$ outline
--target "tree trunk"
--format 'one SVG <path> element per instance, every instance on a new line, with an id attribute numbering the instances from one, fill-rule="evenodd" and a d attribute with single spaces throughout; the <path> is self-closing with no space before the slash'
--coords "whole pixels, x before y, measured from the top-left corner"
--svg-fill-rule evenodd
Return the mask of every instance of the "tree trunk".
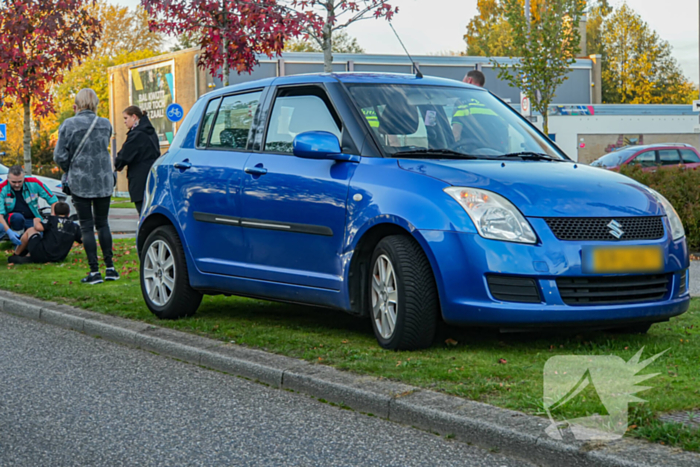
<path id="1" fill-rule="evenodd" d="M 24 118 L 23 141 L 25 174 L 28 176 L 31 175 L 32 170 L 31 155 L 31 99 L 30 99 L 24 103 Z"/>
<path id="2" fill-rule="evenodd" d="M 333 60 L 332 47 L 332 35 L 331 26 L 328 22 L 323 28 L 322 37 L 322 46 L 324 57 L 324 72 L 329 73 L 333 72 L 332 64 Z"/>
<path id="3" fill-rule="evenodd" d="M 322 31 L 322 46 L 324 57 L 324 72 L 329 73 L 333 72 L 332 64 L 333 60 L 332 47 L 332 35 L 333 19 L 335 16 L 335 0 L 328 0 L 325 6 L 327 10 L 327 16 L 325 24 Z"/>
<path id="4" fill-rule="evenodd" d="M 222 81 L 223 87 L 227 87 L 229 84 L 230 67 L 228 61 L 228 41 L 226 37 L 224 37 L 222 46 L 223 50 L 223 68 L 222 73 L 223 77 Z"/>
<path id="5" fill-rule="evenodd" d="M 543 119 L 543 131 L 545 135 L 545 136 L 549 137 L 548 122 L 548 113 L 546 110 L 542 113 Z"/>
<path id="6" fill-rule="evenodd" d="M 230 66 L 228 60 L 228 51 L 229 43 L 226 34 L 228 32 L 227 11 L 226 6 L 227 8 L 226 0 L 222 0 L 221 5 L 221 9 L 223 16 L 223 23 L 224 27 L 221 29 L 222 37 L 223 64 L 222 75 L 222 83 L 223 87 L 227 87 L 229 84 Z"/>

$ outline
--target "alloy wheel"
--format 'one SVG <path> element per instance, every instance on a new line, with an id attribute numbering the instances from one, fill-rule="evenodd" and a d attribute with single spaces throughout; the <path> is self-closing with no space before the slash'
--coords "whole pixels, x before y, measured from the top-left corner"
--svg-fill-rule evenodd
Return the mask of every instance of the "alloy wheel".
<path id="1" fill-rule="evenodd" d="M 168 244 L 162 240 L 155 240 L 149 247 L 145 256 L 143 271 L 145 285 L 147 294 L 151 302 L 157 306 L 165 306 L 171 298 L 174 290 L 176 274 L 174 256 Z"/>
<path id="2" fill-rule="evenodd" d="M 395 270 L 391 261 L 386 255 L 380 255 L 376 260 L 373 267 L 371 301 L 373 317 L 376 328 L 383 339 L 390 339 L 396 328 L 398 308 L 398 293 L 397 280 Z"/>

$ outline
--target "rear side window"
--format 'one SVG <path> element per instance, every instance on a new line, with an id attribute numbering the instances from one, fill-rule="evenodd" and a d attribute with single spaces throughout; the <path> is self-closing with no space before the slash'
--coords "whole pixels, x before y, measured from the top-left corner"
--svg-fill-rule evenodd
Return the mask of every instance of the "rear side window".
<path id="1" fill-rule="evenodd" d="M 205 112 L 201 127 L 202 127 L 199 137 L 198 144 L 199 147 L 205 147 L 207 143 L 210 132 L 214 119 L 215 114 L 221 100 L 220 97 L 209 102 Z"/>
<path id="2" fill-rule="evenodd" d="M 257 110 L 262 92 L 258 91 L 249 93 L 230 96 L 224 98 L 218 111 L 209 142 L 208 147 L 226 149 L 247 149 L 249 135 L 255 114 Z"/>
<path id="3" fill-rule="evenodd" d="M 683 163 L 700 163 L 700 157 L 692 150 L 688 149 L 684 149 L 680 151 Z"/>
<path id="4" fill-rule="evenodd" d="M 631 163 L 632 164 L 640 165 L 642 167 L 652 167 L 657 165 L 656 162 L 655 151 L 647 151 L 637 156 Z"/>
<path id="5" fill-rule="evenodd" d="M 315 95 L 295 95 L 280 97 L 276 99 L 270 120 L 264 150 L 273 152 L 292 153 L 294 136 L 309 131 L 327 131 L 337 136 L 341 140 L 341 130 L 324 100 Z"/>
<path id="6" fill-rule="evenodd" d="M 661 166 L 676 165 L 680 164 L 680 159 L 678 150 L 660 150 L 659 153 L 660 162 Z"/>

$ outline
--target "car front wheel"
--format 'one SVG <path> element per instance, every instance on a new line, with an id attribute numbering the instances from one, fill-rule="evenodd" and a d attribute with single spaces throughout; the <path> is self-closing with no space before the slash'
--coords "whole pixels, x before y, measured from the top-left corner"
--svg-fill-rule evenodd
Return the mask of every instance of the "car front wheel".
<path id="1" fill-rule="evenodd" d="M 150 311 L 162 319 L 176 319 L 193 315 L 201 304 L 202 294 L 190 287 L 186 262 L 182 245 L 175 229 L 170 226 L 161 226 L 155 230 L 148 236 L 141 254 L 140 271 L 142 294 Z"/>
<path id="2" fill-rule="evenodd" d="M 400 350 L 413 350 L 429 347 L 434 339 L 439 309 L 438 297 L 434 277 L 428 260 L 421 248 L 411 237 L 400 235 L 383 238 L 376 247 L 371 262 L 368 304 L 374 333 L 380 345 L 385 349 Z"/>

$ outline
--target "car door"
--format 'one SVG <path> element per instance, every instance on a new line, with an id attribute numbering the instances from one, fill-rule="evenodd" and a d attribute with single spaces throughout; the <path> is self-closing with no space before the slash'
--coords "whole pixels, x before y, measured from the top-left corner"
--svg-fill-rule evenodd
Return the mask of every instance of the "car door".
<path id="1" fill-rule="evenodd" d="M 319 86 L 278 88 L 272 105 L 261 153 L 252 153 L 246 164 L 243 180 L 241 201 L 243 233 L 246 247 L 246 277 L 270 281 L 336 290 L 340 290 L 342 271 L 341 249 L 345 231 L 346 206 L 349 181 L 355 169 L 355 164 L 328 160 L 303 159 L 293 156 L 292 143 L 295 135 L 308 131 L 327 131 L 342 139 L 342 123 L 323 87 Z"/>
<path id="2" fill-rule="evenodd" d="M 663 168 L 678 167 L 681 163 L 679 152 L 677 149 L 662 149 L 658 151 L 659 157 L 660 166 Z"/>
<path id="3" fill-rule="evenodd" d="M 628 162 L 631 165 L 639 165 L 644 171 L 655 170 L 658 164 L 656 152 L 657 151 L 651 150 L 650 151 L 646 151 L 638 155 Z"/>
<path id="4" fill-rule="evenodd" d="M 681 149 L 680 151 L 682 162 L 684 167 L 688 169 L 695 169 L 700 167 L 700 158 L 694 149 Z"/>
<path id="5" fill-rule="evenodd" d="M 240 228 L 240 189 L 244 165 L 250 154 L 248 147 L 249 136 L 263 91 L 255 90 L 211 99 L 207 106 L 201 122 L 196 148 L 181 150 L 176 156 L 170 179 L 173 196 L 182 202 L 178 214 L 185 240 L 200 271 L 221 274 L 235 274 L 238 263 L 243 260 L 243 238 Z"/>

